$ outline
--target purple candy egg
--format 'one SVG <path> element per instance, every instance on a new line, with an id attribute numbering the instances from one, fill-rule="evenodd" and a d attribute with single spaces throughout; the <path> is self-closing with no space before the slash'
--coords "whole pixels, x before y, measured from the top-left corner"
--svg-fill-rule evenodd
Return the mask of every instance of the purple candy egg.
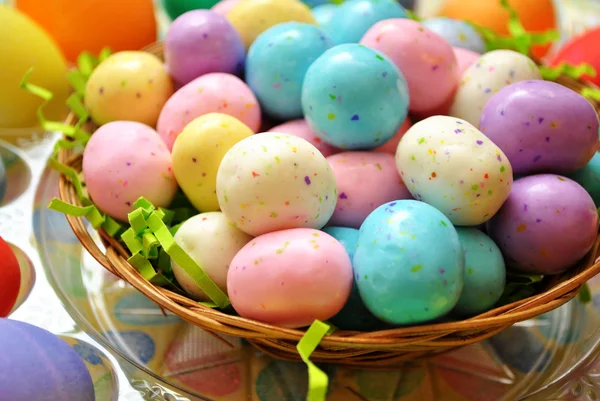
<path id="1" fill-rule="evenodd" d="M 39 401 L 56 401 L 60 400 L 95 401 L 94 385 L 88 369 L 77 353 L 65 342 L 48 331 L 26 323 L 7 319 L 0 319 L 0 399 L 14 401 L 34 400 Z"/>
<path id="2" fill-rule="evenodd" d="M 206 10 L 195 10 L 184 13 L 173 22 L 168 31 L 165 40 L 165 60 L 168 71 L 176 82 L 180 85 L 184 85 L 202 75 L 213 72 L 221 72 L 235 74 L 242 70 L 245 58 L 245 47 L 238 33 L 225 17 L 215 12 Z"/>
<path id="3" fill-rule="evenodd" d="M 504 88 L 490 98 L 483 110 L 480 122 L 480 130 L 506 154 L 512 165 L 514 174 L 554 173 L 561 174 L 571 173 L 585 166 L 594 155 L 598 142 L 599 119 L 594 109 L 586 99 L 574 91 L 557 83 L 540 80 L 530 80 L 512 84 Z"/>
<path id="4" fill-rule="evenodd" d="M 598 230 L 598 215 L 594 202 L 589 194 L 576 182 L 562 176 L 550 174 L 541 174 L 522 178 L 514 182 L 510 195 L 500 210 L 487 224 L 487 232 L 500 248 L 508 265 L 521 271 L 542 274 L 557 274 L 573 266 L 590 250 L 594 243 Z"/>

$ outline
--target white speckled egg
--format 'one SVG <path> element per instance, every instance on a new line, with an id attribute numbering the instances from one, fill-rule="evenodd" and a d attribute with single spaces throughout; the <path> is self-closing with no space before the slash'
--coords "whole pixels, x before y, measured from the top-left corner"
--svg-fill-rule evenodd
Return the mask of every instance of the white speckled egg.
<path id="1" fill-rule="evenodd" d="M 180 227 L 174 237 L 177 244 L 196 262 L 224 293 L 227 293 L 227 277 L 229 266 L 234 257 L 253 237 L 235 227 L 222 212 L 207 212 L 195 216 L 185 221 Z M 172 267 L 176 280 L 187 293 L 196 300 L 210 300 L 191 277 L 173 260 Z"/>
<path id="2" fill-rule="evenodd" d="M 449 115 L 460 118 L 478 127 L 481 114 L 484 106 L 493 95 L 506 86 L 519 81 L 541 79 L 540 71 L 533 61 L 526 56 L 511 50 L 495 50 L 483 55 L 470 67 L 464 73 L 450 110 Z"/>
<path id="3" fill-rule="evenodd" d="M 503 152 L 477 129 L 466 121 L 446 116 L 433 116 L 413 125 L 401 139 L 396 154 L 396 165 L 403 181 L 414 197 L 435 207 L 446 215 L 454 225 L 474 226 L 486 222 L 498 211 L 510 193 L 513 179 L 512 166 Z"/>
<path id="4" fill-rule="evenodd" d="M 323 155 L 314 146 L 304 139 L 289 135 L 269 132 L 251 136 L 235 144 L 224 156 L 217 174 L 217 198 L 222 211 L 242 230 L 255 236 L 278 230 L 297 228 L 322 228 L 328 221 L 332 215 L 336 206 L 337 192 L 335 177 L 329 164 Z"/>

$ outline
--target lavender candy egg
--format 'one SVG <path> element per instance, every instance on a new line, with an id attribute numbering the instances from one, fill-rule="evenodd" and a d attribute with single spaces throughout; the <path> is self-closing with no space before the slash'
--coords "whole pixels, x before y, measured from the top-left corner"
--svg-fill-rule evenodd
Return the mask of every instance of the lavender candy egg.
<path id="1" fill-rule="evenodd" d="M 524 177 L 514 182 L 510 196 L 497 214 L 487 224 L 487 232 L 501 250 L 508 266 L 527 273 L 548 274 L 556 274 L 567 270 L 580 260 L 593 246 L 598 230 L 598 215 L 593 200 L 583 187 L 568 178 L 551 174 L 544 174 Z"/>
<path id="2" fill-rule="evenodd" d="M 238 33 L 225 17 L 213 11 L 203 10 L 193 10 L 183 14 L 174 21 L 167 32 L 165 40 L 165 60 L 168 71 L 178 84 L 185 85 L 201 75 L 213 72 L 221 72 L 235 74 L 242 70 L 245 57 L 245 47 Z"/>
<path id="3" fill-rule="evenodd" d="M 598 144 L 598 135 L 599 121 L 595 110 L 586 99 L 574 91 L 557 83 L 540 80 L 531 80 L 515 83 L 504 88 L 489 99 L 481 114 L 480 129 L 490 139 L 500 147 L 510 160 L 515 174 L 549 173 L 568 174 L 584 167 L 594 155 Z"/>
<path id="4" fill-rule="evenodd" d="M 53 401 L 62 400 L 95 401 L 94 383 L 85 364 L 76 352 L 64 341 L 44 329 L 22 322 L 6 319 L 0 319 L 0 399 L 9 401 Z"/>

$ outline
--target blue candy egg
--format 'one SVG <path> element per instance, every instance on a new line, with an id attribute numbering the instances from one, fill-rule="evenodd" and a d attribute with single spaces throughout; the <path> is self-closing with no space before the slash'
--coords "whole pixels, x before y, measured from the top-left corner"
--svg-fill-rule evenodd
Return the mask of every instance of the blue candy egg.
<path id="1" fill-rule="evenodd" d="M 481 54 L 486 52 L 486 46 L 480 34 L 470 24 L 465 21 L 442 17 L 426 19 L 422 24 L 445 39 L 452 47 L 464 48 Z"/>
<path id="2" fill-rule="evenodd" d="M 355 281 L 354 281 L 350 297 L 342 310 L 330 320 L 335 326 L 343 330 L 362 331 L 372 331 L 383 327 L 384 323 L 375 317 L 365 306 L 359 292 Z M 343 244 L 351 260 L 353 259 L 359 234 L 359 230 L 353 228 L 339 227 L 327 227 L 322 230 L 329 234 Z"/>
<path id="3" fill-rule="evenodd" d="M 324 5 L 317 6 L 312 9 L 312 13 L 316 20 L 319 26 L 327 32 L 327 26 L 332 17 L 337 10 L 338 6 L 334 4 L 322 4 Z"/>
<path id="4" fill-rule="evenodd" d="M 473 316 L 491 309 L 500 298 L 505 288 L 506 272 L 504 260 L 500 250 L 493 240 L 477 228 L 456 227 L 465 255 L 464 287 L 458 302 L 454 309 L 455 314 L 466 316 Z"/>
<path id="5" fill-rule="evenodd" d="M 330 0 L 302 0 L 305 4 L 312 8 L 312 7 L 316 7 L 322 5 L 330 3 Z"/>
<path id="6" fill-rule="evenodd" d="M 409 97 L 407 83 L 399 69 L 383 54 L 359 44 L 346 44 L 334 47 L 328 50 L 311 65 L 305 77 L 302 93 L 302 106 L 305 118 L 316 135 L 326 142 L 343 149 L 371 149 L 382 145 L 394 136 L 407 116 Z"/>
<path id="7" fill-rule="evenodd" d="M 246 81 L 260 102 L 263 111 L 272 117 L 280 119 L 289 120 L 302 117 L 301 95 L 303 82 L 307 71 L 313 62 L 327 50 L 333 46 L 331 39 L 319 28 L 313 25 L 295 22 L 290 22 L 277 25 L 263 32 L 250 46 L 246 61 Z"/>
<path id="8" fill-rule="evenodd" d="M 428 204 L 413 200 L 401 200 L 384 204 L 372 212 L 361 226 L 356 251 L 353 261 L 357 285 L 362 299 L 369 310 L 380 319 L 392 324 L 404 325 L 421 323 L 436 319 L 451 311 L 457 303 L 463 287 L 465 259 L 463 250 L 456 230 L 444 214 Z"/>
<path id="9" fill-rule="evenodd" d="M 594 201 L 596 207 L 600 207 L 600 153 L 597 152 L 588 163 L 585 167 L 568 176 L 581 185 L 590 195 Z"/>
<path id="10" fill-rule="evenodd" d="M 60 338 L 45 330 L 26 323 L 7 319 L 0 319 L 0 399 L 14 401 L 28 401 L 32 400 L 47 401 L 63 400 L 94 401 L 95 397 L 94 385 L 90 374 L 84 362 L 73 348 Z"/>
<path id="11" fill-rule="evenodd" d="M 383 20 L 395 18 L 408 18 L 406 11 L 396 0 L 350 0 L 343 3 L 332 17 L 328 24 L 328 32 L 331 36 L 335 44 L 358 43 L 369 29 L 378 22 Z"/>

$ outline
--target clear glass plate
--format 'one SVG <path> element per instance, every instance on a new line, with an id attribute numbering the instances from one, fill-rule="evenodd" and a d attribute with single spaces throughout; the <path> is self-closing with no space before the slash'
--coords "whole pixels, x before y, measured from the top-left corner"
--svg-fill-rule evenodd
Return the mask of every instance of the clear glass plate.
<path id="1" fill-rule="evenodd" d="M 41 178 L 35 199 L 33 222 L 40 256 L 50 282 L 72 318 L 95 340 L 117 357 L 133 387 L 145 393 L 145 399 L 237 401 L 300 401 L 305 399 L 307 384 L 306 368 L 302 364 L 274 360 L 256 351 L 242 340 L 226 336 L 228 344 L 168 313 L 164 314 L 154 303 L 108 272 L 85 252 L 72 232 L 64 216 L 46 208 L 50 200 L 57 195 L 57 174 L 47 170 Z M 396 369 L 375 371 L 335 366 L 324 366 L 330 377 L 329 401 L 411 401 L 438 400 L 449 401 L 540 400 L 596 400 L 597 369 L 593 363 L 600 339 L 600 280 L 591 281 L 594 302 L 584 305 L 575 300 L 550 313 L 511 327 L 488 341 L 467 347 L 429 360 L 410 363 Z"/>

